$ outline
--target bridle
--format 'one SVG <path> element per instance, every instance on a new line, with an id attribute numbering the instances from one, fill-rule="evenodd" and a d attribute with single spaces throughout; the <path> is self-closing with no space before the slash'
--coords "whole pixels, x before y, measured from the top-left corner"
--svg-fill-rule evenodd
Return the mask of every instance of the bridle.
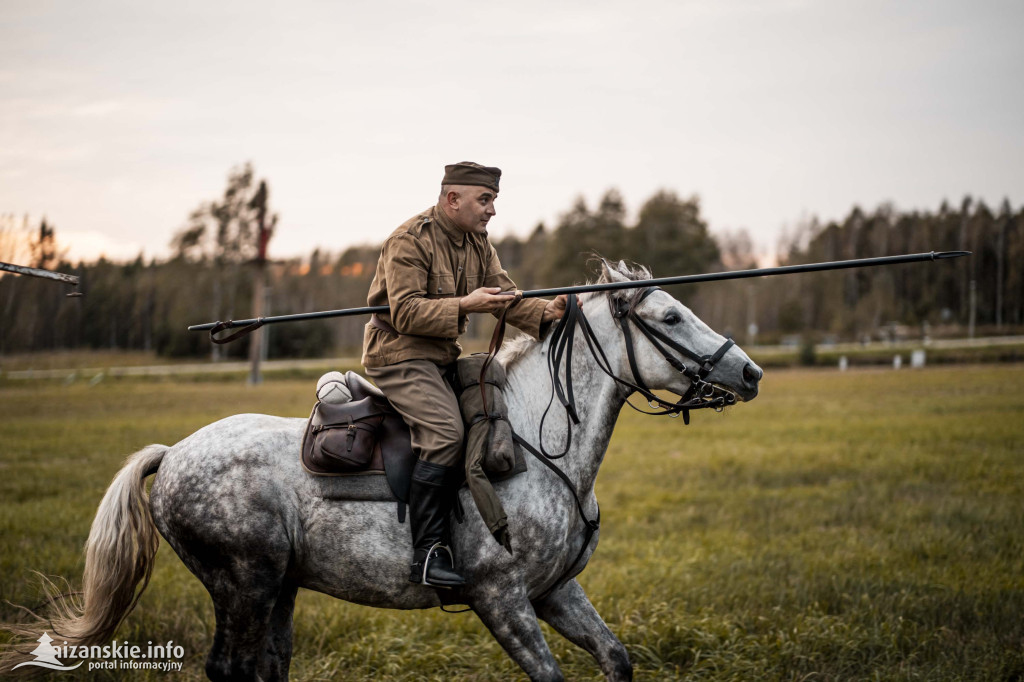
<path id="1" fill-rule="evenodd" d="M 552 461 L 565 456 L 571 447 L 573 426 L 580 423 L 576 405 L 572 376 L 572 354 L 577 329 L 581 333 L 598 367 L 617 383 L 645 396 L 650 407 L 659 411 L 646 411 L 633 405 L 626 398 L 626 404 L 643 414 L 677 416 L 683 415 L 684 423 L 689 424 L 689 410 L 711 408 L 719 411 L 737 401 L 734 394 L 707 381 L 708 377 L 735 342 L 729 338 L 711 355 L 699 355 L 679 343 L 663 332 L 647 324 L 636 312 L 636 307 L 658 288 L 651 286 L 630 299 L 609 297 L 612 315 L 623 333 L 629 365 L 634 381 L 628 381 L 617 376 L 579 303 L 576 294 L 568 294 L 565 313 L 552 332 L 547 354 L 548 371 L 551 379 L 552 393 L 539 425 L 539 450 L 513 431 L 513 439 L 562 480 L 572 493 L 578 512 L 585 525 L 584 540 L 579 552 L 559 579 L 542 595 L 543 599 L 573 576 L 573 571 L 585 553 L 600 524 L 600 509 L 594 519 L 588 518 L 574 482 Z M 643 380 L 638 367 L 632 331 L 633 325 L 644 335 L 672 367 L 690 380 L 690 386 L 677 402 L 668 401 L 656 395 Z M 544 423 L 556 396 L 572 423 L 567 427 L 565 446 L 561 453 L 553 454 L 546 451 L 543 441 Z M 488 361 L 494 358 L 504 337 L 505 314 L 502 314 L 492 339 Z M 695 363 L 697 368 L 693 369 L 671 352 L 669 348 Z M 519 301 L 518 297 L 506 308 L 505 313 Z M 481 384 L 486 370 L 486 362 L 481 373 Z M 560 378 L 563 365 L 565 379 Z"/>
<path id="2" fill-rule="evenodd" d="M 617 321 L 624 337 L 628 360 L 635 384 L 626 383 L 646 397 L 652 407 L 662 407 L 663 411 L 649 414 L 667 414 L 675 418 L 682 412 L 684 423 L 689 424 L 689 409 L 713 408 L 719 411 L 726 406 L 735 404 L 736 398 L 734 394 L 707 381 L 708 377 L 722 358 L 736 343 L 729 337 L 714 353 L 700 356 L 679 343 L 663 332 L 645 322 L 636 312 L 636 307 L 660 287 L 644 288 L 634 301 L 610 298 L 613 318 Z M 686 393 L 675 403 L 666 401 L 653 394 L 642 378 L 636 361 L 633 339 L 630 329 L 630 321 L 640 331 L 674 369 L 688 378 L 691 383 Z M 663 344 L 696 363 L 697 369 L 692 369 L 670 352 Z"/>
<path id="3" fill-rule="evenodd" d="M 645 397 L 654 412 L 638 408 L 627 399 L 626 404 L 644 414 L 677 417 L 682 413 L 685 424 L 689 424 L 689 410 L 711 408 L 719 411 L 737 401 L 734 394 L 707 381 L 708 377 L 735 342 L 729 338 L 711 355 L 699 355 L 641 319 L 635 309 L 658 287 L 648 287 L 632 299 L 609 297 L 611 312 L 623 335 L 633 382 L 617 376 L 581 307 L 575 294 L 568 295 L 565 313 L 553 331 L 547 355 L 548 370 L 551 379 L 552 395 L 541 419 L 540 430 L 541 451 L 549 460 L 564 457 L 571 445 L 572 429 L 568 428 L 564 450 L 558 454 L 547 453 L 543 444 L 543 426 L 556 396 L 574 426 L 580 424 L 573 387 L 572 368 L 572 354 L 577 329 L 581 333 L 598 367 L 617 383 Z M 688 378 L 691 384 L 686 392 L 675 402 L 658 397 L 642 378 L 637 362 L 632 327 L 636 327 L 674 369 Z M 696 370 L 690 367 L 668 348 L 697 364 Z M 561 376 L 564 365 L 564 382 Z"/>

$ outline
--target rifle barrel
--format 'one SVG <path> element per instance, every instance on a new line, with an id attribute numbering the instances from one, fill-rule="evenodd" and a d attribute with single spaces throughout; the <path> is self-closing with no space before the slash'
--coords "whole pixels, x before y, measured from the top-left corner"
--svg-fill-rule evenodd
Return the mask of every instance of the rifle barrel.
<path id="1" fill-rule="evenodd" d="M 774 267 L 629 281 L 623 282 L 612 282 L 533 290 L 523 292 L 523 298 L 532 298 L 574 293 L 581 293 L 708 282 L 842 269 L 888 265 L 955 258 L 970 255 L 970 251 L 955 251 L 937 252 L 933 252 Z M 389 306 L 383 305 L 276 316 L 224 322 L 215 322 L 189 326 L 188 331 L 208 331 L 219 325 L 221 330 L 253 325 L 257 323 L 268 324 L 389 312 Z"/>

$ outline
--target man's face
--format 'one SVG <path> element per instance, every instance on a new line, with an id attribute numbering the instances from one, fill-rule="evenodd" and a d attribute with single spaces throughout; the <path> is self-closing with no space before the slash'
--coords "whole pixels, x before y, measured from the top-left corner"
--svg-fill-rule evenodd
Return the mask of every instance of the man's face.
<path id="1" fill-rule="evenodd" d="M 449 203 L 453 220 L 459 228 L 468 233 L 485 233 L 488 222 L 496 213 L 494 206 L 496 195 L 494 191 L 486 187 L 478 186 L 457 186 L 452 190 L 459 195 L 454 202 L 449 199 Z"/>

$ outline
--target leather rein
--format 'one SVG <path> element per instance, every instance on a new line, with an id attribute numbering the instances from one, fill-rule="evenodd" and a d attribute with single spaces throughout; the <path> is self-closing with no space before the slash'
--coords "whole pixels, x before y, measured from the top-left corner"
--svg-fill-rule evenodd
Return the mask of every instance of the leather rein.
<path id="1" fill-rule="evenodd" d="M 551 398 L 541 418 L 539 433 L 540 448 L 536 448 L 513 430 L 513 439 L 560 478 L 572 493 L 579 514 L 585 525 L 583 545 L 570 565 L 540 598 L 545 598 L 575 575 L 574 570 L 584 555 L 600 525 L 600 508 L 595 519 L 588 518 L 578 491 L 573 481 L 551 461 L 564 457 L 572 446 L 572 426 L 580 423 L 576 405 L 572 376 L 572 354 L 576 332 L 579 330 L 599 368 L 616 382 L 646 397 L 649 407 L 659 411 L 646 411 L 631 404 L 627 397 L 626 404 L 644 414 L 678 417 L 682 413 L 685 424 L 689 424 L 689 410 L 713 407 L 717 412 L 737 401 L 735 395 L 708 382 L 707 378 L 735 342 L 729 338 L 711 355 L 698 355 L 659 330 L 647 324 L 636 312 L 636 307 L 660 287 L 644 288 L 634 300 L 609 298 L 613 318 L 617 321 L 624 337 L 629 365 L 635 383 L 616 376 L 606 355 L 579 303 L 576 294 L 568 294 L 565 312 L 552 332 L 547 355 L 547 363 L 552 387 Z M 642 378 L 637 362 L 631 326 L 635 326 L 651 343 L 671 366 L 690 380 L 690 386 L 676 403 L 655 395 Z M 556 396 L 572 422 L 567 429 L 565 446 L 559 454 L 548 453 L 543 444 L 544 423 Z M 482 387 L 486 367 L 498 352 L 504 339 L 507 312 L 522 298 L 518 291 L 516 296 L 504 310 L 495 329 L 480 381 Z M 697 370 L 689 367 L 669 350 L 666 346 L 697 364 Z M 564 382 L 559 375 L 564 365 Z"/>

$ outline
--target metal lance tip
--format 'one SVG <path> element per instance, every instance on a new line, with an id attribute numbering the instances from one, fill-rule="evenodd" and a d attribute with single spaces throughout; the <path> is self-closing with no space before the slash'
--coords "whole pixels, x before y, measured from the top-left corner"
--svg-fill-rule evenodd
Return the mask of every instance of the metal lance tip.
<path id="1" fill-rule="evenodd" d="M 933 260 L 942 259 L 947 259 L 956 258 L 964 256 L 969 256 L 973 253 L 969 251 L 947 251 L 945 252 L 933 252 Z"/>

